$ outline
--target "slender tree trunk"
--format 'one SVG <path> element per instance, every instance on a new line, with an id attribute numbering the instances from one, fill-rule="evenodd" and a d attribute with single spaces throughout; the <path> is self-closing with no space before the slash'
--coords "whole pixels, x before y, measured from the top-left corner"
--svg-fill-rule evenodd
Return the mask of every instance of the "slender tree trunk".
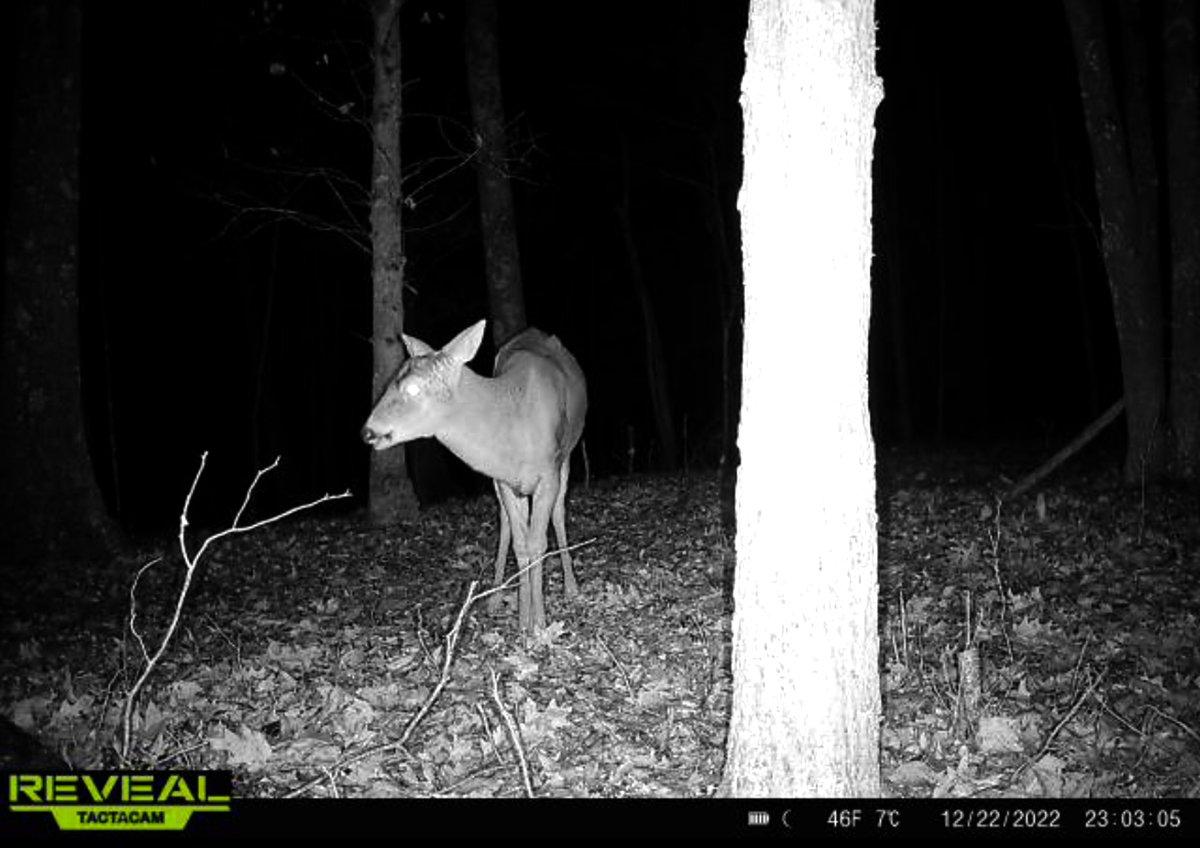
<path id="1" fill-rule="evenodd" d="M 887 176 L 876 183 L 876 196 L 881 197 L 888 211 L 880 223 L 884 230 L 886 274 L 879 281 L 886 288 L 888 332 L 894 379 L 896 428 L 901 441 L 907 443 L 912 441 L 915 431 L 911 400 L 911 383 L 909 375 L 905 314 L 905 299 L 903 295 L 902 235 L 899 227 L 903 216 L 898 195 L 899 190 L 892 161 L 884 158 L 881 170 Z"/>
<path id="2" fill-rule="evenodd" d="M 113 333 L 107 282 L 102 272 L 97 274 L 99 294 L 97 308 L 98 318 L 102 337 L 105 405 L 105 438 L 111 485 L 112 516 L 118 526 L 123 522 L 124 514 L 118 428 L 116 412 L 117 400 L 117 387 L 113 364 Z"/>
<path id="3" fill-rule="evenodd" d="M 1137 459 L 1131 468 L 1129 455 L 1126 459 L 1126 476 L 1129 481 L 1156 478 L 1166 471 L 1171 452 L 1171 435 L 1168 416 L 1169 400 L 1168 340 L 1167 335 L 1168 307 L 1163 275 L 1164 266 L 1159 231 L 1160 186 L 1151 104 L 1152 95 L 1147 47 L 1148 34 L 1142 0 L 1117 0 L 1116 6 L 1121 55 L 1118 87 L 1132 183 L 1142 284 L 1133 299 L 1145 301 L 1146 319 L 1137 323 L 1143 328 L 1141 360 L 1157 387 L 1158 396 L 1147 445 L 1131 455 Z"/>
<path id="4" fill-rule="evenodd" d="M 263 443 L 264 425 L 262 413 L 268 380 L 268 373 L 271 356 L 275 300 L 278 267 L 279 243 L 281 224 L 276 223 L 272 229 L 270 263 L 265 280 L 265 301 L 262 307 L 261 321 L 258 337 L 259 348 L 256 366 L 250 416 L 252 464 L 255 469 L 262 468 L 274 458 L 264 458 Z"/>
<path id="5" fill-rule="evenodd" d="M 740 398 L 740 364 L 741 336 L 735 330 L 741 326 L 742 314 L 740 268 L 735 256 L 738 252 L 736 232 L 732 230 L 725 214 L 725 194 L 717 161 L 716 142 L 710 142 L 706 147 L 706 187 L 703 193 L 709 237 L 713 240 L 717 259 L 714 278 L 721 333 L 722 439 L 721 444 L 719 493 L 722 527 L 732 537 L 736 532 L 735 502 L 738 456 L 736 439 Z"/>
<path id="6" fill-rule="evenodd" d="M 1165 343 L 1165 316 L 1158 267 L 1158 245 L 1154 235 L 1154 193 L 1138 187 L 1137 177 L 1153 173 L 1152 147 L 1146 138 L 1149 126 L 1130 126 L 1130 122 L 1148 120 L 1137 103 L 1146 97 L 1144 68 L 1137 68 L 1140 52 L 1130 47 L 1131 35 L 1125 35 L 1124 77 L 1127 111 L 1122 113 L 1101 5 L 1093 0 L 1064 0 L 1076 59 L 1084 114 L 1092 150 L 1097 199 L 1102 223 L 1102 245 L 1109 281 L 1122 365 L 1128 437 L 1124 474 L 1128 483 L 1157 476 L 1161 472 L 1165 440 L 1163 415 L 1166 400 Z M 1123 18 L 1135 20 L 1122 0 Z"/>
<path id="7" fill-rule="evenodd" d="M 1088 415 L 1093 416 L 1099 411 L 1100 397 L 1099 378 L 1093 333 L 1093 324 L 1088 295 L 1089 276 L 1084 272 L 1084 257 L 1083 236 L 1078 227 L 1069 227 L 1068 232 L 1080 324 L 1081 351 L 1086 370 L 1088 409 Z M 1062 205 L 1063 221 L 1068 222 L 1080 218 L 1072 202 L 1072 186 L 1068 179 L 1068 162 L 1063 154 L 1062 133 L 1062 123 L 1057 116 L 1057 104 L 1047 104 L 1049 133 L 1056 170 L 1059 178 L 1059 192 Z M 1092 234 L 1090 225 L 1085 232 Z"/>
<path id="8" fill-rule="evenodd" d="M 526 327 L 526 320 L 514 204 L 510 180 L 504 164 L 507 145 L 499 57 L 497 3 L 493 0 L 466 0 L 466 59 L 469 101 L 478 144 L 475 164 L 478 186 L 481 228 L 494 343 L 498 348 Z"/>
<path id="9" fill-rule="evenodd" d="M 733 628 L 733 706 L 722 794 L 754 797 L 871 796 L 879 794 L 879 711 L 876 536 L 872 447 L 867 404 L 867 341 L 870 309 L 871 165 L 874 114 L 882 93 L 875 73 L 874 14 L 871 0 L 751 0 L 743 99 L 745 122 L 745 174 L 741 199 L 745 288 L 745 338 L 737 513 L 738 525 Z"/>
<path id="10" fill-rule="evenodd" d="M 641 322 L 648 390 L 659 444 L 662 450 L 661 467 L 674 470 L 679 463 L 665 355 L 659 334 L 653 302 L 646 284 L 630 218 L 630 187 L 631 181 L 627 143 L 621 136 L 619 161 L 620 175 L 619 195 L 615 210 L 630 272 L 630 280 L 638 303 Z"/>
<path id="11" fill-rule="evenodd" d="M 714 278 L 722 337 L 721 365 L 722 375 L 722 455 L 731 459 L 736 450 L 736 427 L 740 386 L 735 376 L 740 364 L 740 337 L 736 349 L 733 344 L 734 328 L 742 319 L 740 268 L 736 256 L 739 252 L 736 231 L 731 229 L 725 213 L 725 194 L 713 144 L 706 147 L 706 168 L 707 190 L 703 195 L 707 211 L 709 235 L 714 241 L 717 260 Z"/>
<path id="12" fill-rule="evenodd" d="M 1197 48 L 1197 0 L 1168 0 L 1165 12 L 1166 170 L 1171 259 L 1171 313 L 1170 420 L 1173 445 L 1172 470 L 1176 476 L 1192 480 L 1200 479 L 1200 59 Z"/>
<path id="13" fill-rule="evenodd" d="M 937 318 L 937 367 L 936 422 L 935 431 L 937 444 L 943 444 L 947 435 L 947 397 L 954 390 L 950 383 L 948 353 L 951 343 L 947 337 L 951 329 L 950 306 L 949 302 L 952 280 L 960 266 L 955 251 L 957 233 L 952 231 L 953 214 L 951 196 L 952 173 L 955 167 L 952 146 L 947 142 L 943 103 L 945 82 L 935 79 L 934 88 L 933 130 L 931 134 L 935 145 L 939 145 L 939 158 L 934 175 L 934 210 L 935 232 L 940 244 L 936 252 L 938 301 Z"/>
<path id="14" fill-rule="evenodd" d="M 373 158 L 370 214 L 373 254 L 373 401 L 379 397 L 403 361 L 405 354 L 400 336 L 403 328 L 404 258 L 401 223 L 401 162 L 400 153 L 401 81 L 400 0 L 374 0 L 372 11 L 374 26 Z M 370 453 L 368 508 L 370 521 L 375 524 L 386 524 L 415 516 L 417 503 L 407 472 L 404 448 Z"/>
<path id="15" fill-rule="evenodd" d="M 92 557 L 105 554 L 117 540 L 97 487 L 86 441 L 82 394 L 78 292 L 79 254 L 79 139 L 81 115 L 80 35 L 82 10 L 77 0 L 24 0 L 12 14 L 19 34 L 14 71 L 6 244 L 6 277 L 0 338 L 0 522 L 0 564 L 44 563 L 54 557 Z"/>

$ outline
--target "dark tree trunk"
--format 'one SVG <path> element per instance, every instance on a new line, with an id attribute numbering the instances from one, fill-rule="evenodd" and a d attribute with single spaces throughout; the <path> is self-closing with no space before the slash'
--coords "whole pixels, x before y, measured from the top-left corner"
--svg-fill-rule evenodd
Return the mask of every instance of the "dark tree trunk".
<path id="1" fill-rule="evenodd" d="M 374 25 L 373 157 L 370 216 L 373 254 L 373 350 L 374 358 L 372 402 L 378 398 L 403 361 L 405 354 L 400 336 L 403 328 L 404 257 L 401 224 L 401 180 L 400 137 L 401 89 L 400 0 L 375 0 L 372 10 Z M 417 504 L 412 485 L 408 477 L 404 448 L 370 452 L 369 515 L 373 524 L 386 524 L 415 516 Z"/>
<path id="2" fill-rule="evenodd" d="M 880 163 L 880 171 L 887 176 L 876 182 L 876 194 L 884 203 L 889 212 L 879 223 L 883 230 L 886 274 L 881 276 L 880 284 L 886 288 L 888 324 L 892 370 L 894 377 L 896 430 L 901 441 L 907 443 L 912 441 L 915 431 L 911 399 L 911 382 L 909 377 L 905 314 L 906 299 L 903 295 L 902 236 L 900 225 L 903 215 L 898 195 L 898 186 L 892 160 L 885 157 Z"/>
<path id="3" fill-rule="evenodd" d="M 1171 256 L 1171 312 L 1170 421 L 1173 446 L 1172 462 L 1174 475 L 1191 480 L 1200 479 L 1200 79 L 1196 32 L 1198 21 L 1196 0 L 1168 0 L 1165 13 L 1166 174 Z"/>
<path id="4" fill-rule="evenodd" d="M 1145 121 L 1139 101 L 1146 99 L 1143 53 L 1131 45 L 1134 35 L 1124 35 L 1123 77 L 1126 111 L 1122 112 L 1103 17 L 1103 6 L 1090 0 L 1064 0 L 1077 64 L 1083 109 L 1093 157 L 1097 198 L 1102 224 L 1102 247 L 1109 280 L 1122 365 L 1128 438 L 1124 475 L 1128 483 L 1158 476 L 1163 469 L 1165 390 L 1165 315 L 1158 271 L 1158 245 L 1155 239 L 1155 195 L 1151 188 L 1138 187 L 1138 178 L 1151 181 L 1154 168 L 1152 147 L 1147 140 L 1149 126 L 1130 126 L 1134 120 Z M 1122 0 L 1122 19 L 1132 27 L 1137 18 Z"/>
<path id="5" fill-rule="evenodd" d="M 1085 271 L 1084 233 L 1094 235 L 1089 221 L 1084 220 L 1088 227 L 1083 232 L 1079 226 L 1070 226 L 1068 230 L 1076 295 L 1078 300 L 1082 354 L 1086 369 L 1088 409 L 1089 417 L 1099 413 L 1100 397 L 1099 372 L 1093 335 L 1093 324 L 1088 296 L 1089 276 Z M 1049 132 L 1059 184 L 1063 221 L 1068 222 L 1081 218 L 1073 203 L 1072 186 L 1068 178 L 1068 162 L 1063 153 L 1062 135 L 1063 131 L 1062 122 L 1058 119 L 1056 106 L 1050 105 L 1048 109 Z"/>
<path id="6" fill-rule="evenodd" d="M 258 349 L 249 423 L 253 468 L 258 469 L 270 464 L 275 456 L 266 456 L 263 442 L 266 429 L 263 419 L 264 396 L 267 391 L 273 334 L 280 234 L 281 225 L 277 223 L 272 229 L 270 261 L 268 272 L 264 281 L 265 291 L 264 295 L 265 301 L 261 309 L 261 323 L 258 335 Z"/>
<path id="7" fill-rule="evenodd" d="M 720 478 L 719 494 L 723 529 L 732 537 L 736 534 L 735 498 L 738 462 L 737 431 L 740 409 L 741 328 L 742 314 L 739 235 L 731 230 L 725 212 L 725 195 L 714 142 L 706 145 L 706 188 L 703 193 L 707 215 L 708 233 L 714 244 L 717 259 L 714 277 L 721 333 L 722 437 L 719 463 Z"/>
<path id="8" fill-rule="evenodd" d="M 957 220 L 957 204 L 952 194 L 953 181 L 952 174 L 956 170 L 952 148 L 945 141 L 947 134 L 943 104 L 945 82 L 934 81 L 933 138 L 937 144 L 943 144 L 934 182 L 934 219 L 936 236 L 939 242 L 937 253 L 937 288 L 938 292 L 936 361 L 937 369 L 935 419 L 935 439 L 938 444 L 944 443 L 947 435 L 947 398 L 955 389 L 950 384 L 949 364 L 947 354 L 952 342 L 947 338 L 951 330 L 951 310 L 949 300 L 954 277 L 959 273 L 959 259 L 956 253 L 957 235 L 952 224 Z"/>
<path id="9" fill-rule="evenodd" d="M 498 348 L 526 327 L 526 321 L 514 205 L 510 180 L 505 166 L 506 138 L 498 43 L 498 12 L 495 0 L 466 0 L 466 61 L 469 99 L 478 145 L 475 160 L 479 197 L 481 228 L 494 343 Z"/>
<path id="10" fill-rule="evenodd" d="M 671 470 L 678 466 L 678 454 L 665 358 L 657 324 L 653 303 L 646 285 L 630 219 L 630 178 L 627 145 L 623 137 L 620 141 L 620 193 L 615 211 L 629 266 L 631 280 L 638 302 L 643 334 L 647 382 L 657 435 L 662 451 L 661 466 Z"/>
<path id="11" fill-rule="evenodd" d="M 71 0 L 27 0 L 11 13 L 19 36 L 14 70 L 6 252 L 6 274 L 0 348 L 0 508 L 4 530 L 0 562 L 8 566 L 24 562 L 44 562 L 48 557 L 93 557 L 105 554 L 117 540 L 99 494 L 87 445 L 82 397 L 78 287 L 79 260 L 80 4 Z"/>

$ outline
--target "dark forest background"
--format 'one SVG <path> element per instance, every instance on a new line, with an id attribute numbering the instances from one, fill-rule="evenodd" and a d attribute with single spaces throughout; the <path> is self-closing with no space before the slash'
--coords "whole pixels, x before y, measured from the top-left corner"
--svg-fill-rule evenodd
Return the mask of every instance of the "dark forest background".
<path id="1" fill-rule="evenodd" d="M 260 491 L 262 509 L 348 487 L 362 497 L 368 454 L 357 433 L 371 405 L 370 252 L 363 224 L 372 148 L 361 122 L 370 104 L 370 15 L 357 2 L 83 5 L 80 168 L 80 332 L 87 440 L 106 505 L 128 529 L 171 526 L 203 450 L 211 451 L 208 480 L 193 515 L 225 515 L 255 470 L 282 454 L 282 466 Z M 1059 3 L 901 3 L 878 3 L 878 67 L 886 93 L 877 117 L 871 362 L 872 422 L 878 445 L 1018 444 L 1050 452 L 1122 394 L 1117 341 L 1104 273 L 1091 161 L 1066 17 Z M 730 423 L 738 404 L 740 105 L 746 3 L 667 0 L 651 3 L 501 3 L 501 66 L 526 302 L 530 323 L 561 336 L 585 368 L 591 401 L 585 437 L 592 475 L 714 467 L 733 458 Z M 408 0 L 403 9 L 406 313 L 407 331 L 438 346 L 487 313 L 464 67 L 462 4 Z M 425 502 L 485 485 L 429 440 L 408 450 L 418 493 Z M 658 336 L 674 445 L 665 444 L 647 385 L 647 327 Z M 5 115 L 11 126 L 16 31 L 7 25 Z M 778 387 L 795 396 L 794 415 L 822 402 L 799 386 Z M 1100 448 L 1120 446 L 1119 426 L 1102 438 Z M 490 369 L 490 340 L 475 367 Z"/>

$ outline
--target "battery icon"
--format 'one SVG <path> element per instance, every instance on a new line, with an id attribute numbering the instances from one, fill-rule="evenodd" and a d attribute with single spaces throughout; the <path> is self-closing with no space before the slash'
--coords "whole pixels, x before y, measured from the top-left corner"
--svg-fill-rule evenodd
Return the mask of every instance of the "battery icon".
<path id="1" fill-rule="evenodd" d="M 753 826 L 767 826 L 770 822 L 770 816 L 769 812 L 763 811 L 748 811 L 748 825 Z"/>

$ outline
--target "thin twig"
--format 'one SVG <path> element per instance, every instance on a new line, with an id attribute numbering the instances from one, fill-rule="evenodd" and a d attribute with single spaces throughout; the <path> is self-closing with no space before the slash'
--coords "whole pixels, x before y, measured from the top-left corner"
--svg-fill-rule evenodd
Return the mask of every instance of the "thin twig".
<path id="1" fill-rule="evenodd" d="M 1154 705 L 1150 705 L 1149 710 L 1156 715 L 1175 725 L 1191 737 L 1194 742 L 1200 743 L 1200 734 L 1186 723 L 1164 712 Z"/>
<path id="2" fill-rule="evenodd" d="M 500 585 L 481 593 L 475 592 L 479 581 L 470 581 L 466 597 L 460 606 L 453 625 L 444 637 L 445 645 L 443 649 L 442 667 L 438 682 L 417 711 L 407 722 L 398 739 L 372 746 L 342 759 L 332 767 L 335 772 L 378 753 L 403 747 L 421 721 L 427 714 L 442 692 L 449 681 L 451 667 L 467 612 L 474 603 L 508 587 L 526 571 L 550 556 L 558 554 L 565 550 L 572 550 L 594 543 L 595 537 L 565 548 L 549 551 L 534 560 Z M 319 776 L 301 784 L 285 794 L 285 799 L 298 797 L 322 780 Z M 532 790 L 526 773 L 526 786 Z M 522 761 L 523 772 L 527 768 Z"/>
<path id="3" fill-rule="evenodd" d="M 476 702 L 475 707 L 480 717 L 484 735 L 490 748 L 495 758 L 500 765 L 507 765 L 501 756 L 492 736 L 491 724 L 486 711 L 481 702 Z"/>
<path id="4" fill-rule="evenodd" d="M 468 586 L 467 595 L 460 607 L 453 625 L 444 637 L 445 643 L 442 667 L 438 682 L 417 711 L 406 724 L 399 737 L 395 740 L 369 747 L 341 760 L 331 767 L 335 772 L 378 753 L 403 747 L 415 729 L 434 704 L 449 681 L 451 665 L 454 657 L 454 650 L 459 640 L 467 611 L 482 595 L 474 593 L 479 581 L 473 581 Z M 321 778 L 317 777 L 303 783 L 289 792 L 283 797 L 290 798 L 298 797 L 306 790 L 320 782 Z"/>
<path id="5" fill-rule="evenodd" d="M 597 641 L 608 654 L 621 675 L 625 686 L 631 698 L 635 696 L 630 677 L 625 667 L 598 633 L 595 637 Z"/>
<path id="6" fill-rule="evenodd" d="M 1014 653 L 1009 633 L 1009 629 L 1011 625 L 1011 612 L 1006 592 L 1000 571 L 999 552 L 1002 528 L 1001 519 L 1001 513 L 1003 502 L 1002 498 L 996 498 L 996 503 L 994 525 L 994 531 L 988 531 L 992 543 L 991 558 L 991 564 L 996 585 L 1001 604 L 1001 632 L 1004 638 L 1009 661 L 1014 661 Z"/>
<path id="7" fill-rule="evenodd" d="M 157 649 L 153 655 L 149 655 L 141 635 L 136 628 L 136 585 L 141 576 L 156 560 L 140 568 L 131 588 L 129 626 L 142 651 L 146 666 L 127 694 L 123 713 L 122 760 L 128 761 L 131 739 L 133 708 L 140 690 L 161 660 L 178 627 L 183 607 L 199 562 L 209 545 L 215 540 L 231 535 L 248 532 L 324 502 L 349 497 L 350 491 L 335 495 L 326 494 L 315 500 L 246 526 L 237 525 L 256 485 L 264 473 L 278 466 L 279 458 L 268 468 L 257 473 L 247 492 L 246 497 L 230 528 L 206 538 L 194 555 L 189 557 L 186 544 L 186 532 L 190 504 L 206 465 L 208 451 L 202 454 L 199 467 L 186 496 L 180 518 L 178 540 L 185 567 L 184 582 L 178 593 L 172 617 Z"/>
<path id="8" fill-rule="evenodd" d="M 547 551 L 531 561 L 503 582 L 486 591 L 479 594 L 476 599 L 485 598 L 509 588 L 523 574 L 550 557 L 558 555 L 565 551 L 572 551 L 589 545 L 596 541 L 595 536 L 581 542 L 561 548 Z"/>
<path id="9" fill-rule="evenodd" d="M 1105 677 L 1107 670 L 1106 668 L 1091 682 L 1087 688 L 1074 702 L 1066 714 L 1056 725 L 1048 736 L 1045 742 L 1036 753 L 1031 757 L 1016 771 L 1011 779 L 1011 783 L 1015 783 L 1025 771 L 1041 759 L 1049 750 L 1057 736 L 1078 711 Z"/>
<path id="10" fill-rule="evenodd" d="M 517 756 L 527 797 L 532 798 L 534 794 L 526 756 L 517 725 L 509 710 L 505 706 L 499 692 L 498 685 L 498 677 L 493 669 L 489 669 L 492 685 L 492 697 L 505 724 Z"/>

